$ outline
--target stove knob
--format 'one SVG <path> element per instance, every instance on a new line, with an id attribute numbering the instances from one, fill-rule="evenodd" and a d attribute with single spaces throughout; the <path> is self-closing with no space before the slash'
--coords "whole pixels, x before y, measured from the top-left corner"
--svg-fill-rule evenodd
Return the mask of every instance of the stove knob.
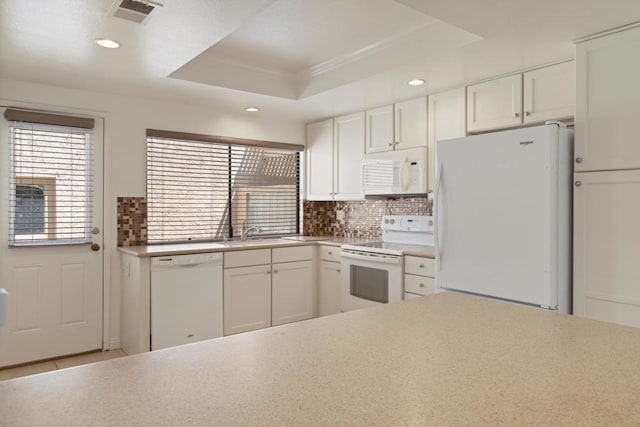
<path id="1" fill-rule="evenodd" d="M 394 218 L 393 220 L 392 218 L 390 221 L 391 224 L 394 224 L 395 222 Z"/>

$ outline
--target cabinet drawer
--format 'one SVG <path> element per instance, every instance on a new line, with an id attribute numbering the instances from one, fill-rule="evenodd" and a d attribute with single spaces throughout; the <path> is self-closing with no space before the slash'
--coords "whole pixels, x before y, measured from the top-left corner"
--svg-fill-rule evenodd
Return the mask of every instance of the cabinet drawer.
<path id="1" fill-rule="evenodd" d="M 294 246 L 296 247 L 272 248 L 272 263 L 291 262 L 298 261 L 309 260 L 313 259 L 313 246 Z"/>
<path id="2" fill-rule="evenodd" d="M 405 256 L 404 260 L 405 264 L 405 273 L 423 276 L 431 277 L 435 277 L 435 260 L 430 258 L 417 257 L 411 256 Z"/>
<path id="3" fill-rule="evenodd" d="M 420 298 L 424 296 L 422 295 L 414 294 L 406 292 L 404 294 L 404 300 L 405 300 L 416 298 Z"/>
<path id="4" fill-rule="evenodd" d="M 271 249 L 256 249 L 254 250 L 230 251 L 224 253 L 224 268 L 230 268 L 248 266 L 271 264 Z"/>
<path id="5" fill-rule="evenodd" d="M 405 292 L 421 295 L 427 295 L 435 293 L 435 279 L 421 276 L 416 276 L 408 274 L 405 274 Z"/>
<path id="6" fill-rule="evenodd" d="M 320 256 L 322 260 L 336 262 L 340 262 L 340 251 L 341 251 L 340 247 L 332 246 L 320 246 Z"/>

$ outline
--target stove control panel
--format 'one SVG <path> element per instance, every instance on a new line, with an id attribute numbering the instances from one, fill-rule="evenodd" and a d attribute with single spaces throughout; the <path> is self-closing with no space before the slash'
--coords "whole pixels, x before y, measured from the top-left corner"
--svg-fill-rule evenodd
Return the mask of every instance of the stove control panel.
<path id="1" fill-rule="evenodd" d="M 382 222 L 381 227 L 383 231 L 398 231 L 421 232 L 433 232 L 433 216 L 414 215 L 384 215 L 382 218 Z"/>

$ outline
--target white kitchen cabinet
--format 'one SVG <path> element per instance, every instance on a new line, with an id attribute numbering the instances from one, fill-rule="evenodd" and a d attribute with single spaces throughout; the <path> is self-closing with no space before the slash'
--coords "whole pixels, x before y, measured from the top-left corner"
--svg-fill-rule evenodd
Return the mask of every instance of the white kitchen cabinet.
<path id="1" fill-rule="evenodd" d="M 303 261 L 273 264 L 272 268 L 272 326 L 313 318 L 314 310 L 313 261 L 308 261 Z"/>
<path id="2" fill-rule="evenodd" d="M 522 122 L 522 73 L 516 74 L 472 85 L 467 87 L 467 132 L 475 132 L 519 126 Z"/>
<path id="3" fill-rule="evenodd" d="M 577 87 L 574 188 L 573 309 L 575 315 L 640 327 L 640 264 L 637 259 L 640 252 L 640 159 L 640 146 L 637 142 L 637 118 L 640 114 L 640 88 L 637 83 L 640 67 L 640 59 L 633 53 L 640 49 L 640 28 L 636 27 L 579 43 L 576 47 Z"/>
<path id="4" fill-rule="evenodd" d="M 640 327 L 640 229 L 640 170 L 588 172 L 574 174 L 574 200 L 573 305 L 573 314 L 605 321 Z"/>
<path id="5" fill-rule="evenodd" d="M 394 132 L 393 121 L 394 110 L 393 105 L 388 105 L 366 111 L 366 143 L 365 150 L 366 154 L 393 150 L 395 134 Z"/>
<path id="6" fill-rule="evenodd" d="M 467 131 L 472 133 L 514 127 L 524 124 L 542 123 L 548 120 L 570 119 L 574 114 L 575 106 L 575 61 L 568 61 L 563 63 L 556 64 L 468 86 L 467 91 Z"/>
<path id="7" fill-rule="evenodd" d="M 340 248 L 332 246 L 320 246 L 320 253 L 319 276 L 318 284 L 319 316 L 324 316 L 341 312 L 341 291 L 340 293 L 341 279 Z"/>
<path id="8" fill-rule="evenodd" d="M 364 154 L 364 113 L 360 112 L 335 118 L 334 123 L 334 138 L 335 146 L 333 164 L 334 175 L 333 176 L 333 200 L 355 200 L 364 199 L 362 184 L 362 170 L 361 165 Z"/>
<path id="9" fill-rule="evenodd" d="M 364 154 L 364 113 L 361 112 L 307 125 L 306 164 L 306 200 L 356 200 L 363 199 L 361 164 Z"/>
<path id="10" fill-rule="evenodd" d="M 423 96 L 394 104 L 394 132 L 395 137 L 394 142 L 394 149 L 396 150 L 427 146 L 427 99 Z"/>
<path id="11" fill-rule="evenodd" d="M 341 304 L 340 300 L 341 296 L 340 288 L 341 284 L 341 267 L 339 262 L 320 261 L 319 278 L 319 316 L 323 316 L 340 313 L 341 311 Z"/>
<path id="12" fill-rule="evenodd" d="M 411 256 L 404 256 L 404 268 L 405 272 L 404 279 L 404 299 L 414 298 L 418 296 L 423 296 L 435 293 L 435 260 L 430 258 Z"/>
<path id="13" fill-rule="evenodd" d="M 224 262 L 224 334 L 228 335 L 310 318 L 314 316 L 315 296 L 315 287 L 313 261 L 313 246 L 302 246 L 225 252 Z"/>
<path id="14" fill-rule="evenodd" d="M 332 200 L 333 196 L 333 164 L 334 160 L 333 119 L 308 124 L 306 128 L 306 145 L 305 149 L 306 157 L 306 200 Z"/>
<path id="15" fill-rule="evenodd" d="M 524 124 L 537 123 L 542 123 L 548 120 L 569 118 L 574 116 L 575 112 L 575 60 L 525 72 L 523 76 L 523 104 L 524 113 L 523 120 Z"/>
<path id="16" fill-rule="evenodd" d="M 224 335 L 229 335 L 264 328 L 271 326 L 271 265 L 263 265 L 259 266 L 230 268 L 224 269 Z"/>
<path id="17" fill-rule="evenodd" d="M 366 141 L 365 150 L 366 154 L 421 147 L 425 147 L 427 143 L 427 101 L 425 97 L 421 97 L 366 111 L 366 128 L 365 137 Z"/>
<path id="18" fill-rule="evenodd" d="M 140 257 L 122 252 L 121 257 L 120 323 L 121 327 L 120 334 L 121 348 L 129 355 L 150 351 L 150 338 L 151 330 L 150 325 L 151 311 L 150 307 L 151 291 L 151 257 Z"/>
<path id="19" fill-rule="evenodd" d="M 590 171 L 640 168 L 640 143 L 638 143 L 638 119 L 640 115 L 640 86 L 637 81 L 640 74 L 640 56 L 636 54 L 640 49 L 640 27 L 576 44 L 577 92 L 575 147 L 575 171 Z"/>
<path id="20" fill-rule="evenodd" d="M 428 164 L 428 179 L 427 183 L 429 191 L 435 191 L 435 174 L 437 162 L 436 155 L 436 145 L 437 141 L 466 136 L 466 92 L 464 87 L 436 94 L 429 95 L 428 100 L 428 154 L 427 158 Z"/>

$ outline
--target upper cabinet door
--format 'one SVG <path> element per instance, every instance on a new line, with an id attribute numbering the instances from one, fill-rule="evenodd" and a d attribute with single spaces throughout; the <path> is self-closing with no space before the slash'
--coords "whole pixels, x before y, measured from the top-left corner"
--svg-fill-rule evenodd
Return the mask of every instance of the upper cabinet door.
<path id="1" fill-rule="evenodd" d="M 395 136 L 394 141 L 396 150 L 403 149 L 427 146 L 427 97 L 421 97 L 394 104 L 394 120 Z"/>
<path id="2" fill-rule="evenodd" d="M 367 154 L 386 151 L 392 151 L 394 148 L 394 109 L 393 105 L 386 106 L 366 111 L 366 146 L 365 151 Z"/>
<path id="3" fill-rule="evenodd" d="M 333 196 L 333 143 L 333 119 L 329 119 L 321 122 L 307 124 L 306 135 L 306 200 L 331 200 Z"/>
<path id="4" fill-rule="evenodd" d="M 460 88 L 428 96 L 428 191 L 434 191 L 435 187 L 436 153 L 436 142 L 442 140 L 466 136 L 466 97 L 465 88 Z"/>
<path id="5" fill-rule="evenodd" d="M 467 87 L 467 131 L 474 132 L 518 126 L 522 123 L 522 74 L 517 74 L 473 85 Z"/>
<path id="6" fill-rule="evenodd" d="M 364 199 L 362 184 L 362 162 L 364 155 L 364 146 L 365 134 L 364 130 L 365 118 L 364 111 L 335 118 L 334 127 L 335 154 L 334 157 L 334 184 L 335 191 L 334 196 L 334 200 L 351 200 Z"/>
<path id="7" fill-rule="evenodd" d="M 427 97 L 416 98 L 394 104 L 394 120 L 395 136 L 394 141 L 396 150 L 402 150 L 406 148 L 427 147 Z"/>
<path id="8" fill-rule="evenodd" d="M 575 61 L 571 61 L 530 71 L 524 73 L 524 123 L 540 123 L 548 120 L 569 118 L 574 116 L 575 104 Z"/>
<path id="9" fill-rule="evenodd" d="M 577 86 L 575 149 L 575 171 L 589 171 L 640 168 L 640 145 L 638 134 L 638 119 L 640 115 L 640 86 L 638 82 L 640 70 L 640 27 L 577 44 L 576 48 Z"/>

